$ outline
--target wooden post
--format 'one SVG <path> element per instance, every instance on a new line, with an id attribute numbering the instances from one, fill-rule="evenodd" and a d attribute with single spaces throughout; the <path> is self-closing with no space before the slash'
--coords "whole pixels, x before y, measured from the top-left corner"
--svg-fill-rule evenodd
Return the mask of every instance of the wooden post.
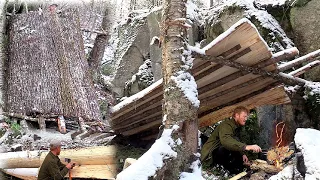
<path id="1" fill-rule="evenodd" d="M 45 131 L 46 131 L 46 127 L 45 120 L 43 117 L 39 117 L 38 121 L 39 127 L 40 130 Z"/>

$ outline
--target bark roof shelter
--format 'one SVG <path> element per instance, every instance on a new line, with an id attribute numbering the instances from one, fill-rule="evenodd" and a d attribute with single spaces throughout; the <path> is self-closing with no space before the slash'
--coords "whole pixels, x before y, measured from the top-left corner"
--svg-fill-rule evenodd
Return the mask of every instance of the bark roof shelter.
<path id="1" fill-rule="evenodd" d="M 15 113 L 29 116 L 33 113 L 38 113 L 45 116 L 52 115 L 62 115 L 72 117 L 81 117 L 87 120 L 101 120 L 100 111 L 89 70 L 88 64 L 85 58 L 84 47 L 79 22 L 78 14 L 76 10 L 70 9 L 59 14 L 43 11 L 35 11 L 22 14 L 18 14 L 12 17 L 12 21 L 10 25 L 9 54 L 7 77 L 6 102 L 6 110 L 10 113 Z"/>
<path id="2" fill-rule="evenodd" d="M 293 57 L 299 53 L 296 48 L 273 54 L 259 34 L 254 25 L 249 20 L 242 20 L 232 26 L 229 30 L 222 34 L 206 47 L 200 50 L 195 50 L 194 54 L 195 58 L 192 70 L 193 75 L 197 83 L 200 103 L 200 107 L 198 111 L 199 123 L 199 127 L 209 126 L 225 118 L 230 117 L 234 108 L 239 105 L 247 107 L 251 109 L 261 105 L 272 104 L 282 104 L 289 103 L 290 100 L 279 80 L 272 75 L 278 74 L 276 62 L 285 59 Z M 162 110 L 163 88 L 161 80 L 153 85 L 122 102 L 113 107 L 110 123 L 115 132 L 128 136 L 132 135 L 141 136 L 145 139 L 154 138 L 162 121 Z M 221 57 L 240 66 L 256 68 L 255 70 L 260 70 L 267 74 L 267 75 L 254 74 L 250 71 L 243 71 L 220 62 L 219 63 L 203 60 L 206 59 Z"/>

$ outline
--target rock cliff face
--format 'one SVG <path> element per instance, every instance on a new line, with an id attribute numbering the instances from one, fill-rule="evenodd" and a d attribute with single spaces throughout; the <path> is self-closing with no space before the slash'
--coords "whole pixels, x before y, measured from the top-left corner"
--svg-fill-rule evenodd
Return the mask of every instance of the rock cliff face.
<path id="1" fill-rule="evenodd" d="M 114 60 L 115 71 L 114 78 L 112 82 L 114 86 L 113 90 L 117 95 L 119 97 L 130 95 L 137 93 L 137 88 L 133 88 L 129 94 L 125 91 L 125 87 L 132 78 L 139 71 L 139 67 L 144 64 L 146 60 L 150 59 L 152 72 L 154 77 L 154 82 L 162 78 L 162 58 L 161 49 L 159 45 L 161 14 L 162 14 L 161 9 L 157 8 L 149 13 L 143 13 L 134 17 L 129 17 L 125 23 L 118 26 L 115 30 L 116 34 L 113 34 L 112 41 L 115 45 Z M 193 28 L 188 29 L 189 43 L 193 45 L 199 40 L 199 22 L 194 20 L 194 9 L 189 14 L 189 23 Z M 139 83 L 139 78 L 135 80 Z"/>
<path id="2" fill-rule="evenodd" d="M 290 21 L 292 26 L 292 30 L 294 35 L 293 39 L 300 52 L 301 55 L 304 55 L 313 51 L 320 49 L 320 29 L 319 31 L 320 23 L 320 0 L 310 0 L 312 1 L 299 4 L 292 8 L 290 12 Z M 310 80 L 320 82 L 320 67 L 317 67 L 305 74 L 305 78 Z"/>

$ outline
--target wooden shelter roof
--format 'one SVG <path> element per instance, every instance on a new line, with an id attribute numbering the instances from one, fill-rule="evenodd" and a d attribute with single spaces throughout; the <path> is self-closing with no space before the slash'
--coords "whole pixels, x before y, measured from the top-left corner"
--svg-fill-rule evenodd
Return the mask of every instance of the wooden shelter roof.
<path id="1" fill-rule="evenodd" d="M 260 76 L 261 75 L 241 71 L 238 69 L 224 65 L 203 60 L 197 57 L 194 61 L 194 65 L 191 71 L 197 83 L 200 103 L 200 107 L 198 113 L 200 127 L 208 126 L 213 124 L 218 121 L 231 116 L 231 113 L 235 106 L 242 105 L 251 108 L 267 104 L 283 104 L 291 102 L 283 88 L 277 80 L 270 77 Z M 270 72 L 277 72 L 277 67 L 275 62 L 286 57 L 284 56 L 274 57 L 267 45 L 261 37 L 255 27 L 247 20 L 239 22 L 232 26 L 229 30 L 222 34 L 201 51 L 205 50 L 205 56 L 222 57 L 250 67 L 257 67 Z M 163 92 L 162 79 L 152 86 L 131 97 L 125 102 L 120 103 L 113 108 L 110 123 L 115 132 L 127 136 L 143 134 L 144 139 L 153 138 L 162 122 L 162 106 Z"/>

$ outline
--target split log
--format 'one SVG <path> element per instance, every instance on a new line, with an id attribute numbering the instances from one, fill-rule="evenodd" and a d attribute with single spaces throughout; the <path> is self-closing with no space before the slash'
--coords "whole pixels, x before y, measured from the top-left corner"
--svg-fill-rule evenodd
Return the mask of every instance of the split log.
<path id="1" fill-rule="evenodd" d="M 36 168 L 40 167 L 40 160 L 39 151 L 22 151 L 20 152 L 15 152 L 1 153 L 0 156 L 0 168 Z"/>
<path id="2" fill-rule="evenodd" d="M 231 178 L 228 180 L 237 180 L 241 178 L 246 175 L 247 175 L 247 172 L 243 171 L 245 172 L 242 172 Z"/>
<path id="3" fill-rule="evenodd" d="M 273 165 L 269 165 L 266 161 L 257 159 L 253 161 L 250 167 L 253 170 L 261 170 L 267 173 L 274 174 L 275 174 L 281 171 L 284 168 L 277 168 L 277 167 Z"/>
<path id="4" fill-rule="evenodd" d="M 114 146 L 102 146 L 100 147 L 90 147 L 78 149 L 70 149 L 61 151 L 61 152 L 59 156 L 62 162 L 65 158 L 68 158 L 75 162 L 79 165 L 102 165 L 115 164 L 116 147 Z M 48 153 L 48 152 L 44 153 L 41 153 L 40 160 L 41 165 L 43 161 Z"/>
<path id="5" fill-rule="evenodd" d="M 116 174 L 117 170 L 116 164 L 112 164 L 110 165 L 88 165 L 78 166 L 74 167 L 71 171 L 71 174 L 73 178 L 84 178 L 105 179 L 114 179 Z M 37 180 L 37 177 L 39 169 L 37 168 L 16 168 L 14 169 L 3 169 L 3 172 L 9 175 L 20 178 L 20 179 L 29 180 Z M 68 173 L 65 177 L 69 177 Z"/>
<path id="6" fill-rule="evenodd" d="M 311 69 L 320 65 L 320 61 L 318 60 L 313 62 L 312 62 L 296 70 L 289 73 L 287 74 L 290 75 L 291 75 L 295 77 L 299 76 L 303 74 L 307 71 Z"/>
<path id="7" fill-rule="evenodd" d="M 308 62 L 319 56 L 320 56 L 320 49 L 316 51 L 315 51 L 303 56 L 292 61 L 290 61 L 286 63 L 279 65 L 278 70 L 283 72 L 284 71 L 294 67 L 300 65 L 305 62 Z"/>
<path id="8" fill-rule="evenodd" d="M 100 147 L 92 147 L 76 149 L 62 150 L 59 158 L 63 161 L 65 157 L 70 159 L 75 162 L 79 165 L 103 165 L 116 164 L 114 159 L 116 154 L 116 150 L 115 146 L 102 146 Z M 0 168 L 6 169 L 17 168 L 39 168 L 42 163 L 48 152 L 42 152 L 40 156 L 39 151 L 23 151 L 19 152 L 0 153 Z"/>
<path id="9" fill-rule="evenodd" d="M 3 172 L 9 175 L 25 180 L 37 180 L 37 177 L 39 169 L 37 168 L 16 168 L 14 169 L 2 169 Z"/>

